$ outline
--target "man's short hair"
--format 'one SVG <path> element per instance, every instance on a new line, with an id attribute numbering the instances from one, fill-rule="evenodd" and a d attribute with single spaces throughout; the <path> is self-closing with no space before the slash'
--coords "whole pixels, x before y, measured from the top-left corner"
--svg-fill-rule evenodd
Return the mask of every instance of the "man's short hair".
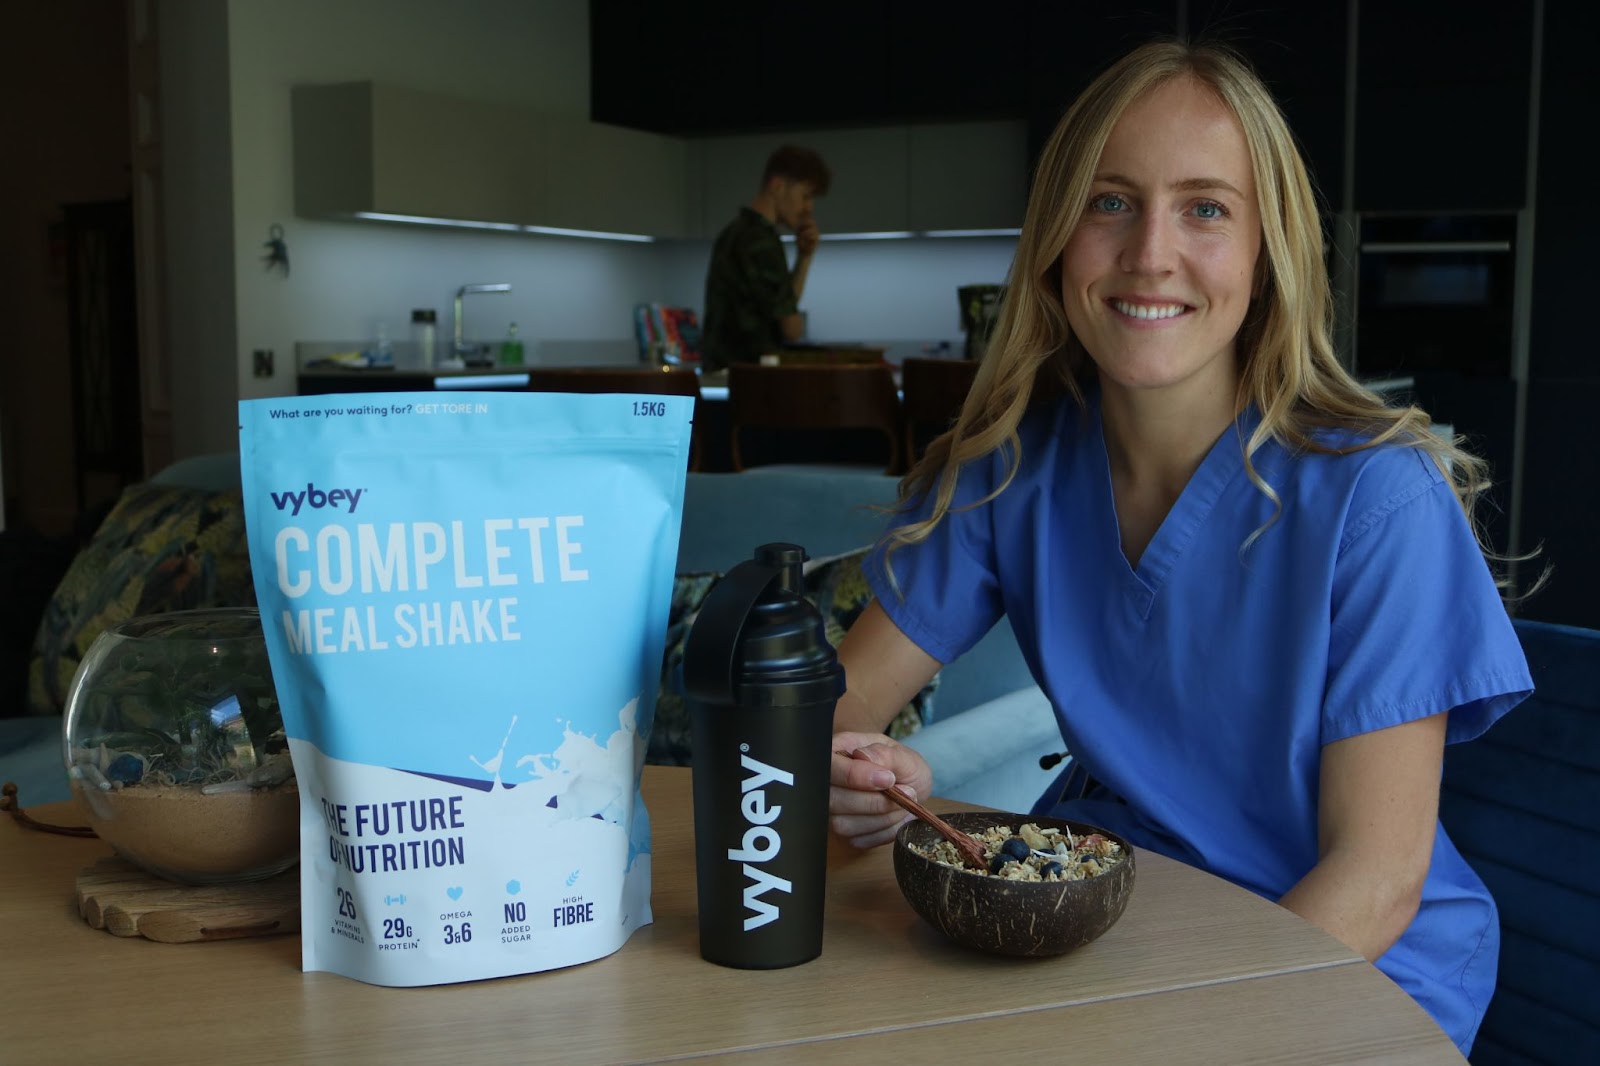
<path id="1" fill-rule="evenodd" d="M 812 149 L 793 145 L 782 145 L 769 156 L 762 178 L 763 188 L 772 178 L 777 177 L 797 182 L 809 182 L 817 196 L 827 195 L 831 181 L 831 171 L 820 155 Z"/>

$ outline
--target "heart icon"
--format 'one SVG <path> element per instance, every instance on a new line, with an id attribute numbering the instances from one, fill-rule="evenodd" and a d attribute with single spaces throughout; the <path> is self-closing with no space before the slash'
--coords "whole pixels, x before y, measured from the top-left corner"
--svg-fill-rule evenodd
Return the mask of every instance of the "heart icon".
<path id="1" fill-rule="evenodd" d="M 512 880 L 507 883 L 506 888 L 507 893 L 511 895 L 517 895 L 520 891 L 520 882 L 516 880 Z"/>
<path id="2" fill-rule="evenodd" d="M 453 900 L 458 901 L 463 895 L 463 888 L 458 886 L 454 886 L 447 889 L 447 895 Z"/>

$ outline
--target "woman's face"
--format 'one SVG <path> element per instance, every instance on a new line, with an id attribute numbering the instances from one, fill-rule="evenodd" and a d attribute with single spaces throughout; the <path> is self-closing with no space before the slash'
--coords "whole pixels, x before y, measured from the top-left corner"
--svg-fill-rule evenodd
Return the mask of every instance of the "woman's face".
<path id="1" fill-rule="evenodd" d="M 1139 391 L 1193 386 L 1231 389 L 1236 379 L 1235 339 L 1248 308 L 1261 241 L 1261 229 L 1249 152 L 1242 129 L 1226 106 L 1200 82 L 1180 76 L 1132 104 L 1113 129 L 1095 171 L 1088 205 L 1062 256 L 1062 295 L 1069 324 L 1099 368 L 1102 387 Z"/>

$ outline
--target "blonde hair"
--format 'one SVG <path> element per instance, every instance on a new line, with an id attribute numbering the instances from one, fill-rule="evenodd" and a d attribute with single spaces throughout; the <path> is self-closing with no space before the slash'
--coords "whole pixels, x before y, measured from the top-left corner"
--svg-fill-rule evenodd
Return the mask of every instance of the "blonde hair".
<path id="1" fill-rule="evenodd" d="M 1094 172 L 1114 125 L 1133 102 L 1175 78 L 1189 76 L 1211 89 L 1239 121 L 1250 153 L 1262 227 L 1262 261 L 1258 266 L 1259 290 L 1237 338 L 1240 367 L 1236 414 L 1254 404 L 1262 418 L 1243 446 L 1247 475 L 1281 512 L 1281 500 L 1255 469 L 1251 456 L 1273 437 L 1291 450 L 1345 453 L 1393 442 L 1425 451 L 1451 485 L 1488 558 L 1495 559 L 1474 516 L 1477 499 L 1488 486 L 1486 463 L 1430 430 L 1430 418 L 1420 407 L 1390 407 L 1351 376 L 1335 356 L 1331 339 L 1332 301 L 1319 216 L 1311 182 L 1290 131 L 1269 91 L 1243 59 L 1224 47 L 1164 41 L 1144 45 L 1121 59 L 1092 83 L 1067 111 L 1041 153 L 997 323 L 969 394 L 951 430 L 935 440 L 899 485 L 902 509 L 931 492 L 932 505 L 927 518 L 896 528 L 887 535 L 887 552 L 926 539 L 950 509 L 962 465 L 1005 448 L 1007 473 L 985 502 L 1009 486 L 1021 463 L 1018 425 L 1029 405 L 1065 394 L 1082 406 L 1084 384 L 1095 373 L 1092 361 L 1070 329 L 1062 301 L 1061 256 L 1088 202 Z M 1345 431 L 1360 442 L 1346 446 L 1328 444 L 1327 430 Z M 1253 532 L 1241 550 L 1266 530 Z"/>

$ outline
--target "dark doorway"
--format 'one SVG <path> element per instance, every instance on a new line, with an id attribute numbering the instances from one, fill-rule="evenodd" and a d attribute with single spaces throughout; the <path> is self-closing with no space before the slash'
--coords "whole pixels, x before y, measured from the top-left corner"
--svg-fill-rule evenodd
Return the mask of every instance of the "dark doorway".
<path id="1" fill-rule="evenodd" d="M 77 501 L 80 514 L 101 508 L 115 500 L 123 487 L 140 479 L 143 473 L 138 335 L 135 281 L 134 233 L 131 199 L 64 205 L 62 226 L 67 256 L 69 325 Z"/>

